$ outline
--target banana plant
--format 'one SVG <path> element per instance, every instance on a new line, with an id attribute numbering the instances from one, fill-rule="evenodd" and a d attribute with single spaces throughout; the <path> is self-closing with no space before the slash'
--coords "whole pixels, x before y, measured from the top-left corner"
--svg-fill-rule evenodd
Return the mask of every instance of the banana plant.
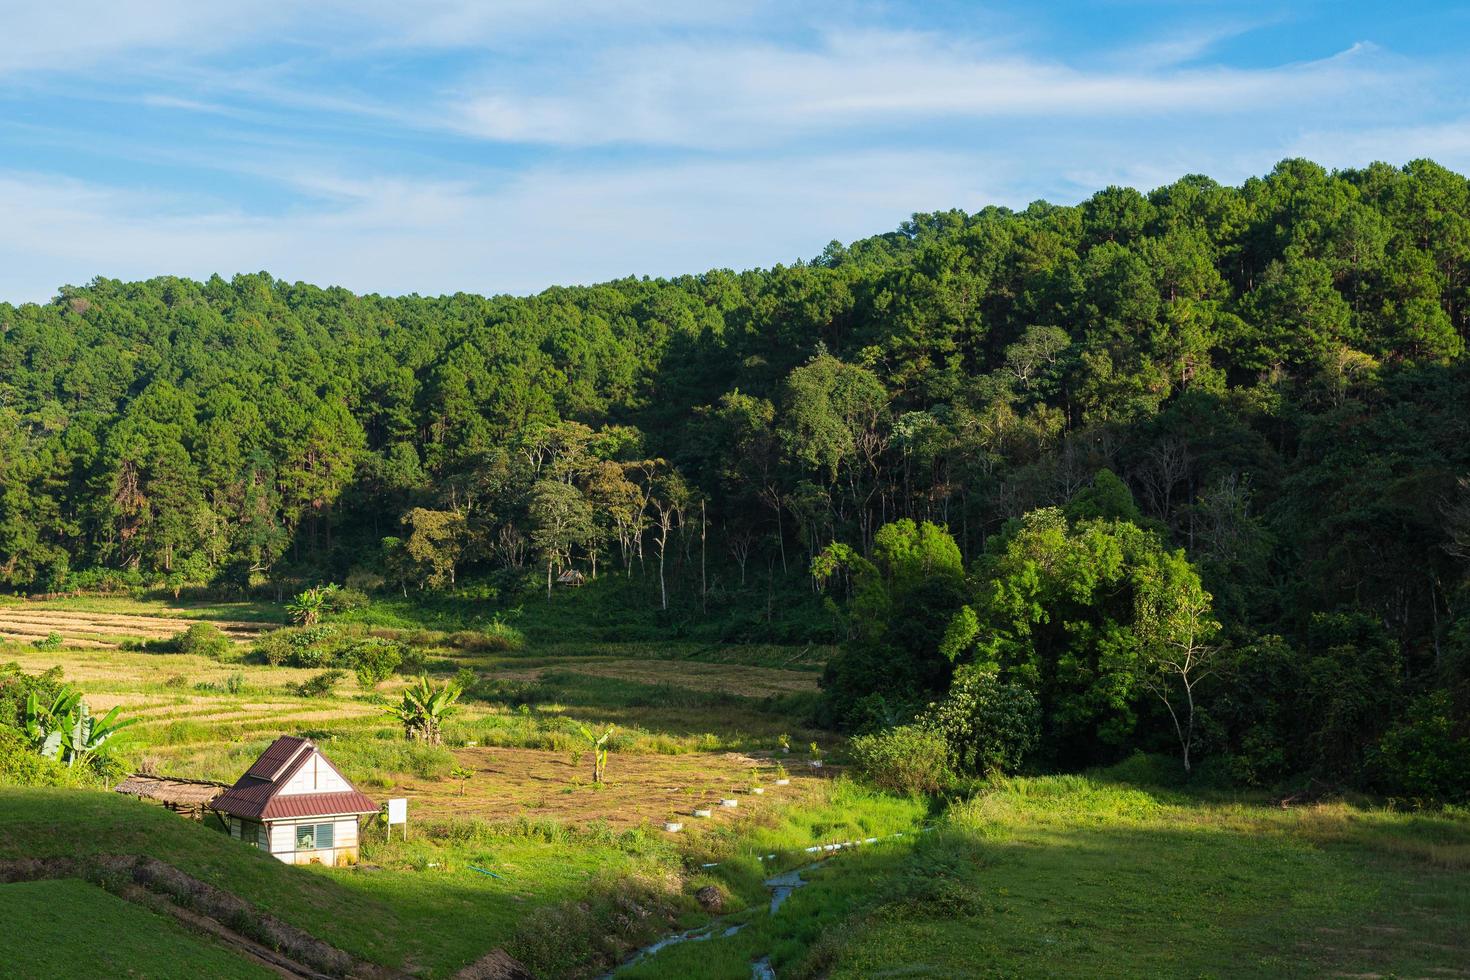
<path id="1" fill-rule="evenodd" d="M 115 706 L 100 718 L 93 716 L 85 701 L 79 701 L 71 718 L 71 725 L 63 729 L 62 744 L 67 754 L 68 766 L 74 767 L 79 760 L 85 762 L 94 755 L 104 751 L 104 746 L 123 729 L 138 722 L 137 718 L 119 719 L 119 707 Z"/>
<path id="2" fill-rule="evenodd" d="M 63 744 L 64 733 L 69 726 L 69 720 L 82 702 L 80 693 L 68 685 L 59 689 L 49 701 L 43 701 L 34 690 L 28 693 L 25 708 L 24 729 L 34 748 L 45 758 L 59 758 Z"/>
<path id="3" fill-rule="evenodd" d="M 604 733 L 599 736 L 595 734 L 585 725 L 579 725 L 580 732 L 588 741 L 594 751 L 594 784 L 601 784 L 604 780 L 608 751 L 607 744 L 614 730 L 614 726 L 609 725 Z"/>
<path id="4" fill-rule="evenodd" d="M 456 710 L 455 703 L 462 694 L 462 687 L 454 682 L 449 682 L 442 688 L 435 688 L 425 675 L 421 676 L 405 690 L 400 704 L 384 709 L 390 714 L 397 718 L 404 727 L 405 737 L 438 745 L 442 740 L 442 722 Z"/>
<path id="5" fill-rule="evenodd" d="M 330 583 L 326 585 L 311 587 L 300 593 L 287 603 L 287 611 L 293 621 L 304 627 L 316 626 L 323 614 L 329 611 L 336 596 L 340 589 L 336 584 Z"/>

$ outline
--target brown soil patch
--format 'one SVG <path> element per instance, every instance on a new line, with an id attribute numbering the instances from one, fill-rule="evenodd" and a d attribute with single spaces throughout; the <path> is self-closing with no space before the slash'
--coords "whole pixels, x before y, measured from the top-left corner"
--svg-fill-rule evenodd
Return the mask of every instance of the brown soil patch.
<path id="1" fill-rule="evenodd" d="M 672 811 L 688 830 L 708 821 L 691 815 L 694 808 L 713 808 L 715 821 L 728 820 L 742 812 L 786 802 L 823 777 L 793 771 L 791 786 L 777 787 L 768 761 L 737 753 L 691 753 L 679 755 L 611 754 L 607 766 L 607 782 L 599 789 L 591 785 L 592 759 L 589 751 L 574 768 L 569 753 L 517 748 L 467 748 L 454 751 L 460 765 L 475 773 L 462 787 L 456 779 L 428 780 L 404 774 L 392 790 L 372 789 L 377 796 L 403 796 L 411 800 L 410 820 L 449 817 L 476 817 L 498 822 L 520 818 L 553 820 L 572 825 L 602 820 L 619 829 L 665 821 Z M 721 798 L 737 798 L 741 803 L 736 811 L 719 808 Z M 766 789 L 762 796 L 748 792 L 756 782 Z"/>

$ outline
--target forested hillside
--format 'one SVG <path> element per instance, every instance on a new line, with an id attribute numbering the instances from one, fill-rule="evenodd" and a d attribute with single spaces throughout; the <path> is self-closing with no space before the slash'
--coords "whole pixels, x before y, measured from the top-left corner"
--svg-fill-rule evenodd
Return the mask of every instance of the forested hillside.
<path id="1" fill-rule="evenodd" d="M 243 589 L 326 579 L 413 595 L 493 581 L 544 590 L 561 570 L 633 576 L 649 603 L 699 617 L 740 602 L 765 611 L 749 628 L 779 630 L 784 597 L 839 600 L 806 627 L 849 642 L 829 676 L 828 722 L 863 728 L 898 722 L 949 685 L 955 663 L 985 660 L 1037 694 L 1048 758 L 1061 766 L 1112 758 L 1134 747 L 1178 751 L 1177 731 L 1134 656 L 1151 642 L 1141 570 L 1188 599 L 1196 572 L 1206 594 L 1201 642 L 1212 651 L 1194 745 L 1240 780 L 1269 782 L 1305 772 L 1428 799 L 1470 793 L 1470 361 L 1470 183 L 1428 161 L 1334 173 L 1293 160 L 1235 189 L 1196 175 L 1148 193 L 1110 187 L 1078 206 L 934 213 L 794 266 L 552 289 L 533 297 L 366 297 L 258 276 L 67 286 L 50 305 L 0 306 L 0 580 L 17 591 L 50 592 L 105 584 Z M 954 547 L 925 537 L 924 522 L 946 526 Z M 914 583 L 897 551 L 922 554 Z M 1109 610 L 1126 584 L 1130 611 Z"/>

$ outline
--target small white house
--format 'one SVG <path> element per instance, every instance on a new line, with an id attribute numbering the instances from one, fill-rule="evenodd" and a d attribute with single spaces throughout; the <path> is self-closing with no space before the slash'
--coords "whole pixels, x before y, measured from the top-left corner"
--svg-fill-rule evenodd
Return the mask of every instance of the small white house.
<path id="1" fill-rule="evenodd" d="M 277 738 L 236 783 L 213 800 L 211 807 L 224 817 L 232 837 L 259 847 L 286 863 L 339 865 L 357 861 L 360 817 L 379 812 L 379 806 L 355 788 L 310 740 L 288 736 Z"/>

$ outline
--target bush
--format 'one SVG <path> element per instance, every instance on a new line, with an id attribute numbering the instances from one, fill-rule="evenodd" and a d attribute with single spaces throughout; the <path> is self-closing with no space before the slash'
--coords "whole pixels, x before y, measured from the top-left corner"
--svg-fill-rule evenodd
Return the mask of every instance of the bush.
<path id="1" fill-rule="evenodd" d="M 349 586 L 336 590 L 329 599 L 327 611 L 332 614 L 339 614 L 365 608 L 369 606 L 372 600 L 366 592 L 359 588 Z"/>
<path id="2" fill-rule="evenodd" d="M 1379 787 L 1387 793 L 1426 803 L 1470 803 L 1470 736 L 1463 731 L 1463 719 L 1458 726 L 1451 694 L 1444 690 L 1416 698 L 1400 722 L 1386 733 L 1370 757 L 1370 766 Z"/>
<path id="3" fill-rule="evenodd" d="M 75 784 L 77 773 L 56 760 L 44 758 L 14 729 L 0 727 L 0 785 L 19 786 L 66 786 Z"/>
<path id="4" fill-rule="evenodd" d="M 450 646 L 470 652 L 492 652 L 519 650 L 524 644 L 524 638 L 520 631 L 506 623 L 496 620 L 481 630 L 466 630 L 453 633 L 446 639 Z"/>
<path id="5" fill-rule="evenodd" d="M 314 676 L 299 684 L 291 686 L 294 693 L 301 697 L 307 697 L 330 696 L 339 682 L 346 676 L 345 671 L 338 669 L 330 669 Z"/>
<path id="6" fill-rule="evenodd" d="M 427 672 L 428 666 L 428 658 L 422 649 L 411 647 L 401 647 L 401 661 L 399 667 L 399 672 L 408 675 L 417 675 Z"/>
<path id="7" fill-rule="evenodd" d="M 938 732 L 919 724 L 911 724 L 868 735 L 856 736 L 850 743 L 859 768 L 870 781 L 882 788 L 906 794 L 937 793 L 951 780 L 948 762 L 949 750 L 946 741 Z"/>
<path id="8" fill-rule="evenodd" d="M 275 630 L 264 635 L 256 642 L 252 649 L 270 664 L 307 668 L 329 666 L 336 661 L 335 643 L 339 634 L 338 628 L 330 625 L 319 625 L 310 627 L 291 627 Z"/>
<path id="9" fill-rule="evenodd" d="M 231 651 L 232 644 L 229 638 L 211 623 L 200 622 L 192 624 L 184 631 L 174 636 L 175 647 L 180 653 L 201 655 L 215 659 L 222 659 Z"/>
<path id="10" fill-rule="evenodd" d="M 1015 771 L 1038 740 L 1041 714 L 1038 700 L 1029 690 L 1018 684 L 1001 682 L 993 668 L 970 666 L 957 671 L 949 693 L 943 701 L 930 706 L 922 721 L 947 743 L 950 764 L 956 772 L 967 775 L 982 775 Z"/>
<path id="11" fill-rule="evenodd" d="M 52 630 L 46 637 L 34 640 L 31 645 L 35 648 L 42 651 L 53 651 L 61 649 L 64 643 L 64 639 L 62 635 Z"/>
<path id="12" fill-rule="evenodd" d="M 387 679 L 402 662 L 404 649 L 403 645 L 394 641 L 373 637 L 367 637 L 356 642 L 347 650 L 344 659 L 355 671 L 359 685 L 364 688 L 371 688 Z"/>
<path id="13" fill-rule="evenodd" d="M 0 726 L 22 727 L 25 719 L 25 706 L 29 695 L 34 692 L 41 701 L 51 702 L 63 686 L 61 667 L 53 667 L 40 674 L 28 674 L 16 663 L 0 664 Z"/>
<path id="14" fill-rule="evenodd" d="M 208 693 L 219 693 L 238 694 L 244 687 L 244 675 L 239 672 L 231 673 L 224 681 L 201 682 L 195 685 L 196 690 Z"/>

